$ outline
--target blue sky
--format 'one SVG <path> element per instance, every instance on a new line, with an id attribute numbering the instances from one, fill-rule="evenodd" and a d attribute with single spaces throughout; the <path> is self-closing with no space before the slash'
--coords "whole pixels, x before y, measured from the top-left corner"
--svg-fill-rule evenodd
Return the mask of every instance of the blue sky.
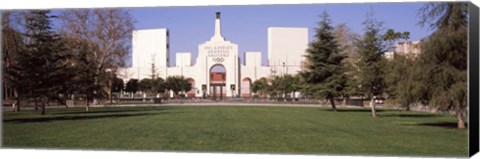
<path id="1" fill-rule="evenodd" d="M 175 7 L 128 8 L 135 22 L 135 29 L 169 28 L 170 34 L 170 61 L 172 65 L 175 63 L 175 52 L 191 52 L 195 62 L 198 52 L 198 45 L 210 39 L 214 31 L 215 12 L 220 11 L 222 20 L 222 33 L 225 38 L 239 46 L 239 55 L 242 61 L 245 51 L 258 51 L 262 52 L 262 62 L 267 65 L 267 27 L 307 27 L 309 30 L 309 41 L 313 40 L 314 30 L 317 26 L 319 20 L 319 16 L 325 9 L 332 18 L 333 25 L 344 23 L 355 32 L 362 34 L 364 28 L 362 23 L 366 18 L 367 11 L 373 10 L 376 19 L 384 22 L 384 28 L 391 28 L 397 31 L 407 31 L 411 33 L 411 40 L 418 40 L 427 36 L 431 32 L 426 28 L 418 26 L 417 10 L 425 3 L 355 3 L 351 4 L 320 4 L 278 5 L 223 6 Z"/>

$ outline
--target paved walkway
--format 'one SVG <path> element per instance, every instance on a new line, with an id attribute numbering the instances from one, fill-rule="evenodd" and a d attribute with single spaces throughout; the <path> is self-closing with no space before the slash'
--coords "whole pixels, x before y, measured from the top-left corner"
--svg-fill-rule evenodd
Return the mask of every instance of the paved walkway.
<path id="1" fill-rule="evenodd" d="M 217 102 L 214 102 L 210 103 L 174 103 L 152 104 L 126 104 L 104 105 L 92 105 L 89 107 L 134 107 L 139 106 L 137 107 L 146 106 L 255 106 L 276 107 L 319 107 L 319 108 L 323 107 L 327 108 L 331 107 L 330 105 L 310 104 L 301 104 L 279 103 L 229 103 Z M 337 105 L 337 108 L 364 108 L 360 106 L 349 106 Z M 67 108 L 64 106 L 47 106 L 46 109 L 63 108 Z M 12 107 L 4 107 L 3 106 L 2 111 L 12 111 Z M 34 107 L 21 107 L 21 110 L 34 110 Z M 86 106 L 77 105 L 79 106 L 75 106 L 75 108 L 81 108 Z"/>

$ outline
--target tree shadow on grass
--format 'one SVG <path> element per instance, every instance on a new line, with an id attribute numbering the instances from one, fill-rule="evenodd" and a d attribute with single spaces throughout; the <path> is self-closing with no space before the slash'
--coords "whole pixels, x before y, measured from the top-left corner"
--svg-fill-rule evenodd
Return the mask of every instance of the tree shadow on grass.
<path id="1" fill-rule="evenodd" d="M 420 118 L 433 117 L 437 117 L 440 115 L 432 114 L 379 114 L 376 116 L 383 117 L 393 117 L 410 118 Z"/>
<path id="2" fill-rule="evenodd" d="M 458 125 L 457 126 L 457 122 L 434 122 L 430 123 L 420 123 L 415 125 L 425 126 L 442 127 L 444 128 L 457 129 Z M 468 128 L 468 123 L 465 123 L 466 128 Z"/>
<path id="3" fill-rule="evenodd" d="M 47 117 L 27 118 L 20 118 L 8 119 L 2 120 L 6 123 L 29 123 L 44 122 L 59 121 L 78 120 L 98 119 L 107 118 L 116 118 L 127 117 L 142 116 L 151 115 L 164 114 L 167 112 L 163 112 L 161 113 L 147 113 L 127 114 L 110 114 L 102 115 L 82 116 L 59 116 Z"/>
<path id="4" fill-rule="evenodd" d="M 109 113 L 115 113 L 132 112 L 150 111 L 168 110 L 173 108 L 142 108 L 138 109 L 138 108 L 136 109 L 129 109 L 111 110 L 97 110 L 93 109 L 93 110 L 86 112 L 88 111 L 81 111 L 67 112 L 63 112 L 53 113 L 56 114 L 92 114 Z"/>
<path id="5" fill-rule="evenodd" d="M 337 112 L 371 112 L 371 110 L 369 109 L 337 109 Z M 333 112 L 333 109 L 323 109 L 321 110 L 326 111 Z M 384 112 L 384 110 L 376 110 L 376 112 Z"/>

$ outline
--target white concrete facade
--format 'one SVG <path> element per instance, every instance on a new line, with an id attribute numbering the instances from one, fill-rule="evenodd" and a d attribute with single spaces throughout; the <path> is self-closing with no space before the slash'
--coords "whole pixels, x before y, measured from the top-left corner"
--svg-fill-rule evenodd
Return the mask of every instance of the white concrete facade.
<path id="1" fill-rule="evenodd" d="M 395 51 L 393 52 L 391 51 L 387 52 L 386 51 L 384 55 L 386 59 L 393 59 L 395 54 L 400 55 L 408 55 L 414 57 L 418 56 L 420 53 L 420 41 L 414 41 L 410 42 L 398 42 L 395 47 Z"/>
<path id="2" fill-rule="evenodd" d="M 177 52 L 176 55 L 176 67 L 187 67 L 192 66 L 192 57 L 190 52 Z"/>
<path id="3" fill-rule="evenodd" d="M 275 27 L 269 27 L 268 30 L 268 51 L 269 65 L 273 71 L 273 73 L 278 75 L 289 74 L 296 74 L 296 72 L 301 71 L 300 63 L 304 60 L 305 51 L 308 47 L 308 28 L 297 28 Z"/>
<path id="4" fill-rule="evenodd" d="M 132 70 L 130 71 L 132 75 L 130 78 L 142 79 L 150 77 L 152 73 L 152 64 L 155 69 L 156 74 L 161 73 L 164 69 L 168 67 L 169 59 L 169 44 L 168 29 L 149 29 L 147 30 L 134 30 L 132 34 Z"/>
<path id="5" fill-rule="evenodd" d="M 134 31 L 133 38 L 132 67 L 120 70 L 119 73 L 125 82 L 133 78 L 138 79 L 149 78 L 152 73 L 152 62 L 154 65 L 154 69 L 158 77 L 165 78 L 169 76 L 180 75 L 192 81 L 193 90 L 188 93 L 195 93 L 195 97 L 211 96 L 213 88 L 218 88 L 218 83 L 211 82 L 211 71 L 213 67 L 222 66 L 225 70 L 226 77 L 222 87 L 227 97 L 251 95 L 251 89 L 250 84 L 254 81 L 261 78 L 267 78 L 285 73 L 291 74 L 295 74 L 299 71 L 302 60 L 308 46 L 308 28 L 268 28 L 268 56 L 270 61 L 270 65 L 262 66 L 261 52 L 245 52 L 245 63 L 240 62 L 238 50 L 238 45 L 225 39 L 221 33 L 221 28 L 220 13 L 216 14 L 214 35 L 207 41 L 198 46 L 198 55 L 195 63 L 192 58 L 192 53 L 188 52 L 180 52 L 176 53 L 176 66 L 168 66 L 168 29 L 138 30 Z M 280 69 L 284 69 L 281 74 L 275 71 Z M 285 62 L 285 67 L 277 64 Z"/>
<path id="6" fill-rule="evenodd" d="M 396 49 L 396 53 L 403 54 L 412 54 L 416 56 L 416 55 L 420 54 L 420 44 L 419 46 L 420 41 L 413 41 L 411 42 L 399 42 L 397 45 Z"/>

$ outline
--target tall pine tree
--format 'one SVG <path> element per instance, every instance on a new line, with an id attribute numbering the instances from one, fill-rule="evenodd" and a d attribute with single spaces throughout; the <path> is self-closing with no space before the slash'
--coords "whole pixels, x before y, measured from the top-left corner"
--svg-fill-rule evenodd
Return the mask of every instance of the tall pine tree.
<path id="1" fill-rule="evenodd" d="M 67 59 L 68 57 L 64 49 L 60 38 L 52 29 L 50 19 L 54 17 L 47 14 L 51 11 L 41 10 L 29 12 L 26 18 L 25 49 L 16 56 L 16 60 L 17 64 L 12 69 L 12 74 L 15 82 L 14 83 L 19 92 L 19 96 L 23 98 L 32 98 L 37 101 L 39 101 L 42 107 L 41 115 L 45 114 L 45 106 L 51 98 L 57 96 L 62 86 L 68 78 L 65 75 L 65 70 L 63 70 L 68 64 Z"/>
<path id="2" fill-rule="evenodd" d="M 79 93 L 84 95 L 86 100 L 86 108 L 85 106 L 86 111 L 89 111 L 90 102 L 97 96 L 96 92 L 100 91 L 101 86 L 95 82 L 95 78 L 99 76 L 99 73 L 96 72 L 96 66 L 94 62 L 92 62 L 95 57 L 90 53 L 93 51 L 84 40 L 80 39 L 76 39 L 72 41 L 75 45 L 69 48 L 74 54 L 75 65 L 74 69 L 77 74 L 74 79 L 74 85 L 76 85 L 75 92 Z"/>
<path id="3" fill-rule="evenodd" d="M 360 83 L 360 92 L 365 96 L 371 99 L 370 104 L 372 115 L 372 117 L 376 117 L 375 104 L 375 99 L 377 96 L 382 94 L 385 86 L 384 81 L 384 70 L 385 60 L 383 56 L 385 49 L 382 38 L 381 29 L 382 24 L 374 19 L 373 18 L 371 13 L 367 13 L 367 19 L 364 23 L 365 27 L 365 32 L 363 38 L 358 43 L 358 51 L 360 58 L 357 64 L 358 68 L 358 75 Z"/>
<path id="4" fill-rule="evenodd" d="M 307 51 L 306 60 L 307 58 L 306 70 L 301 74 L 305 80 L 307 87 L 311 88 L 313 92 L 313 96 L 317 98 L 323 98 L 330 101 L 333 111 L 336 111 L 335 100 L 336 97 L 341 96 L 346 83 L 346 77 L 344 73 L 345 70 L 342 61 L 345 57 L 341 53 L 340 47 L 335 38 L 331 24 L 331 21 L 327 12 L 323 12 L 321 16 L 321 21 L 319 22 L 320 28 L 316 28 L 315 40 L 309 44 Z"/>

